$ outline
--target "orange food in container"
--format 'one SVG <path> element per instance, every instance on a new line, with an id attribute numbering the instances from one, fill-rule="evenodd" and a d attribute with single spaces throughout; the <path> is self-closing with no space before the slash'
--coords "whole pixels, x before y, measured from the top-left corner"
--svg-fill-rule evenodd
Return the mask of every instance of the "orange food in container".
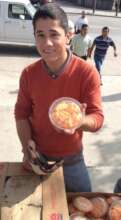
<path id="1" fill-rule="evenodd" d="M 63 97 L 54 101 L 50 107 L 49 112 L 49 118 L 53 126 L 58 129 L 62 130 L 69 129 L 76 129 L 80 127 L 81 126 L 83 114 L 80 107 L 80 102 L 73 98 L 67 97 Z"/>

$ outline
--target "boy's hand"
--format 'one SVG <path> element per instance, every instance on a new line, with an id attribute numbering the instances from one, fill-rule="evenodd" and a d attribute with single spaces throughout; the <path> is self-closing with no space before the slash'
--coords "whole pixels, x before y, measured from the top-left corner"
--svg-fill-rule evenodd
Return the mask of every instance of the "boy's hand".
<path id="1" fill-rule="evenodd" d="M 114 52 L 114 57 L 117 57 L 118 56 L 115 50 Z"/>
<path id="2" fill-rule="evenodd" d="M 36 145 L 34 141 L 32 140 L 31 139 L 28 143 L 28 148 L 27 146 L 28 151 L 27 158 L 26 163 L 27 161 L 27 167 L 24 167 L 30 170 L 31 167 L 31 170 L 35 172 L 37 175 L 41 175 L 44 176 L 48 175 L 54 171 L 60 166 L 62 165 L 64 161 L 62 160 L 49 162 L 46 158 L 46 157 L 41 154 L 38 153 L 36 149 Z"/>
<path id="3" fill-rule="evenodd" d="M 31 142 L 33 146 L 34 144 L 34 148 L 36 148 L 36 145 L 34 141 L 33 140 L 29 140 L 28 143 L 27 147 L 23 150 L 24 155 L 23 160 L 23 166 L 26 170 L 31 171 L 32 171 L 32 168 L 30 164 L 30 161 L 34 160 L 35 157 L 32 153 L 30 156 L 30 153 L 28 149 L 28 146 Z"/>

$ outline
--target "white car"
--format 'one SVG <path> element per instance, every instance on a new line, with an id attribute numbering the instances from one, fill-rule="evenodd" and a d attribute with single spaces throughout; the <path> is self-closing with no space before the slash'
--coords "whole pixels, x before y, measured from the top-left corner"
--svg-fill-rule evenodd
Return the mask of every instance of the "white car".
<path id="1" fill-rule="evenodd" d="M 27 45 L 35 45 L 34 34 L 33 32 L 32 19 L 36 11 L 35 7 L 31 4 L 29 0 L 1 0 L 0 3 L 0 43 L 18 44 Z"/>

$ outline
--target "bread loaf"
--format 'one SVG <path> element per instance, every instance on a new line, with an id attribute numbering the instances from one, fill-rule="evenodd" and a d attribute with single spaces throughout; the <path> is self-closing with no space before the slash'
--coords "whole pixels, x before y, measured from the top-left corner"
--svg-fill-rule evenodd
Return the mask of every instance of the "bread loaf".
<path id="1" fill-rule="evenodd" d="M 80 211 L 76 208 L 74 206 L 71 201 L 68 205 L 69 214 L 71 214 L 79 212 L 81 215 L 82 216 L 84 216 L 84 213 Z"/>
<path id="2" fill-rule="evenodd" d="M 91 202 L 92 201 L 88 201 L 90 200 L 86 198 L 81 196 L 77 196 L 79 197 L 74 198 L 73 203 L 74 207 L 81 211 L 85 213 L 89 212 L 93 210 L 93 206 Z"/>
<path id="3" fill-rule="evenodd" d="M 120 220 L 121 218 L 121 200 L 120 200 L 113 202 L 109 210 L 109 218 L 112 220 Z"/>
<path id="4" fill-rule="evenodd" d="M 79 215 L 81 214 L 73 214 L 70 216 L 70 220 L 91 220 L 86 217 L 83 217 Z"/>
<path id="5" fill-rule="evenodd" d="M 107 199 L 105 199 L 101 197 L 94 197 L 96 198 L 92 198 L 91 201 L 93 205 L 93 210 L 87 215 L 90 217 L 97 218 L 101 218 L 105 216 L 108 210 L 108 204 L 106 200 Z"/>
<path id="6" fill-rule="evenodd" d="M 111 196 L 107 198 L 107 202 L 110 206 L 114 201 L 116 201 L 120 200 L 120 197 L 118 196 Z"/>

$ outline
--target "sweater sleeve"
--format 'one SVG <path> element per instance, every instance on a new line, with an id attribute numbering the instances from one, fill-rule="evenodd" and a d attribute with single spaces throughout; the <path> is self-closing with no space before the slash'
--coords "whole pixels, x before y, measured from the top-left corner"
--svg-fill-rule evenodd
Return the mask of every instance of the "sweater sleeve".
<path id="1" fill-rule="evenodd" d="M 21 78 L 20 76 L 19 89 L 17 100 L 16 102 L 14 111 L 15 115 L 15 119 L 18 120 L 25 119 L 30 117 L 32 112 L 32 105 L 29 89 L 29 85 L 27 77 L 27 70 L 24 70 L 22 73 Z"/>
<path id="2" fill-rule="evenodd" d="M 85 88 L 83 92 L 84 92 L 84 102 L 87 104 L 86 115 L 88 115 L 94 120 L 94 124 L 91 130 L 93 132 L 94 132 L 101 128 L 103 123 L 104 117 L 102 107 L 102 102 L 100 86 L 100 79 L 99 74 L 94 66 L 92 66 L 91 69 L 90 73 L 85 80 Z"/>

